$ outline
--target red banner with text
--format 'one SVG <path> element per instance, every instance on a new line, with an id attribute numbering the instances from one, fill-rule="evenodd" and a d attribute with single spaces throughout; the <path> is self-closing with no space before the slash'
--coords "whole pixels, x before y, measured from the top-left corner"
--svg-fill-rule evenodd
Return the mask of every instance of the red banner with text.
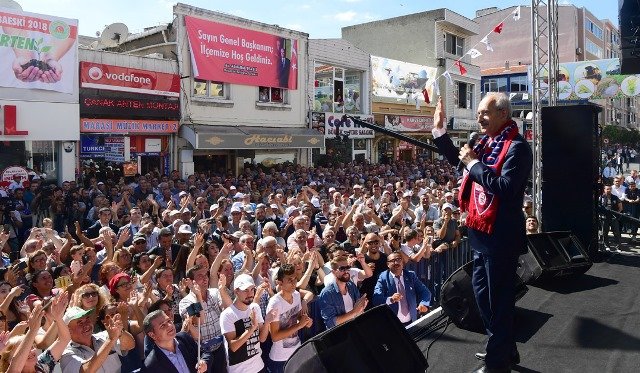
<path id="1" fill-rule="evenodd" d="M 297 89 L 298 63 L 297 51 L 298 47 L 298 41 L 274 35 L 219 23 L 189 16 L 185 16 L 185 20 L 191 53 L 194 77 L 198 79 L 255 86 L 279 87 L 293 90 Z"/>
<path id="2" fill-rule="evenodd" d="M 179 97 L 180 83 L 179 75 L 110 65 L 90 62 L 80 62 L 80 75 L 81 87 L 148 94 L 175 97 Z"/>

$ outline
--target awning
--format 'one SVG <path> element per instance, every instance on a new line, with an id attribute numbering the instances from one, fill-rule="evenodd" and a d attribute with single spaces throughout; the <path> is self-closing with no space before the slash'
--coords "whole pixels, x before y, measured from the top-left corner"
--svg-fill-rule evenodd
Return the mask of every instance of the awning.
<path id="1" fill-rule="evenodd" d="M 195 149 L 265 149 L 304 148 L 321 148 L 325 147 L 324 134 L 308 128 L 272 128 L 244 126 L 181 125 L 180 130 L 180 136 L 190 142 Z"/>

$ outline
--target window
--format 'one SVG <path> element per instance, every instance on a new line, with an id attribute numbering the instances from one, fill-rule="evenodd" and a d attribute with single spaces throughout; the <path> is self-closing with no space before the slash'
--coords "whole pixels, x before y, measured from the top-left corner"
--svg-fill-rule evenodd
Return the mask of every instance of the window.
<path id="1" fill-rule="evenodd" d="M 490 78 L 486 79 L 483 83 L 483 92 L 507 92 L 507 77 L 500 77 L 498 78 Z"/>
<path id="2" fill-rule="evenodd" d="M 260 86 L 258 92 L 258 101 L 265 103 L 287 103 L 287 90 L 282 88 L 268 87 Z"/>
<path id="3" fill-rule="evenodd" d="M 585 19 L 585 28 L 598 38 L 602 40 L 603 40 L 603 30 L 592 22 L 591 20 L 587 19 Z"/>
<path id="4" fill-rule="evenodd" d="M 528 85 L 527 76 L 514 76 L 510 78 L 510 92 L 528 92 Z"/>
<path id="5" fill-rule="evenodd" d="M 451 34 L 445 32 L 445 52 L 458 56 L 463 56 L 464 52 L 464 38 Z"/>
<path id="6" fill-rule="evenodd" d="M 603 58 L 603 52 L 602 48 L 601 48 L 594 43 L 587 39 L 586 42 L 586 50 L 590 53 L 598 57 L 599 58 Z"/>
<path id="7" fill-rule="evenodd" d="M 324 112 L 357 113 L 362 113 L 362 80 L 363 71 L 346 68 L 337 67 L 332 65 L 319 63 L 314 63 L 315 70 L 313 111 Z"/>
<path id="8" fill-rule="evenodd" d="M 201 97 L 210 97 L 224 99 L 228 99 L 227 89 L 224 83 L 220 82 L 203 80 L 199 79 L 194 79 L 193 86 L 193 95 Z"/>
<path id="9" fill-rule="evenodd" d="M 462 82 L 456 82 L 454 85 L 454 103 L 457 108 L 473 109 L 473 99 L 474 85 Z"/>

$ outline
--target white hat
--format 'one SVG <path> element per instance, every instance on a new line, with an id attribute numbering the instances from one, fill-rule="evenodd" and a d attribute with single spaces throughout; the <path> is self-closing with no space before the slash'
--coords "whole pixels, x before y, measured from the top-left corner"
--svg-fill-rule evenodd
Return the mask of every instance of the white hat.
<path id="1" fill-rule="evenodd" d="M 238 198 L 244 198 L 244 194 L 240 192 L 239 192 L 235 194 L 233 198 L 235 199 Z"/>
<path id="2" fill-rule="evenodd" d="M 276 204 L 270 204 L 269 206 L 273 209 L 278 209 L 278 205 Z"/>
<path id="3" fill-rule="evenodd" d="M 236 190 L 236 186 L 232 185 L 228 188 L 231 190 Z"/>
<path id="4" fill-rule="evenodd" d="M 180 211 L 176 209 L 173 210 L 172 209 L 169 213 L 169 216 L 174 216 L 180 214 Z"/>
<path id="5" fill-rule="evenodd" d="M 315 186 L 318 184 L 314 181 L 311 181 L 309 184 L 309 186 Z"/>
<path id="6" fill-rule="evenodd" d="M 413 194 L 412 191 L 407 191 L 403 193 L 403 198 L 410 197 L 412 197 Z"/>
<path id="7" fill-rule="evenodd" d="M 353 189 L 361 189 L 362 187 L 361 185 L 357 184 L 356 183 L 353 187 Z"/>
<path id="8" fill-rule="evenodd" d="M 443 210 L 445 210 L 447 208 L 451 209 L 451 211 L 454 211 L 455 210 L 455 206 L 450 203 L 444 203 L 441 208 Z"/>
<path id="9" fill-rule="evenodd" d="M 330 187 L 328 191 L 330 193 L 332 193 L 336 191 L 336 188 L 334 187 Z"/>
<path id="10" fill-rule="evenodd" d="M 191 226 L 187 224 L 184 224 L 180 226 L 178 230 L 178 233 L 191 234 L 192 234 Z"/>
<path id="11" fill-rule="evenodd" d="M 289 206 L 286 210 L 285 212 L 287 216 L 289 216 L 294 212 L 299 212 L 299 208 L 295 206 Z"/>
<path id="12" fill-rule="evenodd" d="M 210 207 L 210 211 L 211 211 L 218 208 L 220 206 L 217 204 L 212 204 Z"/>
<path id="13" fill-rule="evenodd" d="M 69 307 L 66 311 L 63 317 L 63 319 L 64 323 L 68 325 L 70 321 L 78 319 L 83 317 L 89 314 L 93 311 L 93 308 L 88 310 L 85 310 L 79 307 L 75 306 L 73 307 Z"/>
<path id="14" fill-rule="evenodd" d="M 246 290 L 255 285 L 253 278 L 250 275 L 246 274 L 240 274 L 234 281 L 234 289 Z"/>
<path id="15" fill-rule="evenodd" d="M 186 191 L 182 191 L 180 192 L 179 192 L 178 196 L 181 197 L 188 194 L 187 193 Z"/>
<path id="16" fill-rule="evenodd" d="M 451 192 L 446 192 L 444 195 L 444 197 L 452 197 L 455 195 Z"/>
<path id="17" fill-rule="evenodd" d="M 231 213 L 238 212 L 242 212 L 241 208 L 238 206 L 233 206 L 230 211 Z"/>

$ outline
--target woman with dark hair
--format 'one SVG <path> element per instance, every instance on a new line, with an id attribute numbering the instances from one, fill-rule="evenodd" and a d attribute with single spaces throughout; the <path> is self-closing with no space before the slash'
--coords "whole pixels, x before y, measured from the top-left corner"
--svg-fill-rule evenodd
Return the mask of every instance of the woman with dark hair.
<path id="1" fill-rule="evenodd" d="M 53 295 L 54 282 L 52 274 L 47 270 L 41 270 L 33 273 L 29 279 L 29 283 L 31 291 L 31 294 L 26 297 L 25 301 L 31 308 L 34 302 L 38 300 L 42 301 L 45 297 L 49 297 Z"/>
<path id="2" fill-rule="evenodd" d="M 27 273 L 34 273 L 37 271 L 41 271 L 47 269 L 47 254 L 41 249 L 29 254 L 27 262 Z"/>
<path id="3" fill-rule="evenodd" d="M 13 287 L 8 282 L 0 282 L 0 310 L 6 319 L 6 325 L 8 329 L 13 329 L 13 327 L 21 321 L 26 321 L 28 317 L 28 307 L 25 311 L 27 312 L 21 312 L 22 307 L 19 306 L 20 304 L 17 298 L 21 295 L 23 291 L 22 287 L 17 286 Z"/>

